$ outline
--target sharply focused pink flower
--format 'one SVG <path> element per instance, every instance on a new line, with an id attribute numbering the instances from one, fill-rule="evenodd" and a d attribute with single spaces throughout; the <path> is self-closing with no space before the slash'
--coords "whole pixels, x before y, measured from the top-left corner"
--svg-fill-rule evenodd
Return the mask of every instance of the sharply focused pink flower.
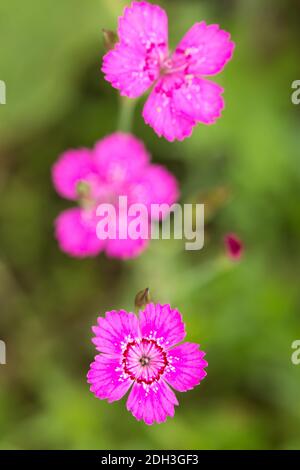
<path id="1" fill-rule="evenodd" d="M 138 319 L 133 313 L 122 310 L 106 312 L 105 318 L 99 317 L 97 326 L 93 327 L 94 336 L 93 341 L 99 353 L 91 365 L 87 376 L 90 389 L 97 398 L 106 400 L 110 403 L 120 399 L 130 390 L 127 402 L 127 408 L 137 420 L 141 420 L 150 425 L 156 422 L 160 423 L 165 421 L 168 416 L 174 416 L 174 406 L 179 404 L 172 389 L 183 392 L 193 389 L 207 375 L 204 369 L 208 364 L 204 359 L 205 353 L 199 349 L 199 345 L 187 342 L 177 345 L 186 337 L 185 329 L 180 312 L 167 305 L 149 303 L 140 313 Z"/>
<path id="2" fill-rule="evenodd" d="M 208 25 L 204 22 L 196 23 L 186 34 L 180 42 L 173 53 L 168 52 L 168 19 L 164 10 L 158 6 L 143 1 L 132 3 L 130 7 L 125 8 L 123 16 L 119 18 L 118 32 L 119 40 L 115 47 L 104 56 L 102 70 L 107 80 L 125 96 L 132 98 L 140 97 L 147 89 L 153 86 L 151 93 L 144 107 L 143 114 L 145 122 L 151 126 L 159 136 L 164 136 L 168 141 L 181 140 L 191 135 L 194 126 L 199 122 L 206 124 L 212 124 L 220 117 L 224 104 L 222 96 L 224 89 L 217 84 L 202 77 L 218 74 L 233 55 L 234 44 L 230 39 L 230 34 L 222 30 L 216 24 Z"/>
<path id="3" fill-rule="evenodd" d="M 178 198 L 179 194 L 177 181 L 175 177 L 162 166 L 150 163 L 150 156 L 142 142 L 130 134 L 120 133 L 114 133 L 99 141 L 92 150 L 84 149 L 70 150 L 61 155 L 53 167 L 52 172 L 53 183 L 58 193 L 65 198 L 80 201 L 80 207 L 65 210 L 56 220 L 56 237 L 62 250 L 72 256 L 77 257 L 95 256 L 103 250 L 108 256 L 126 259 L 137 256 L 148 246 L 148 239 L 141 237 L 134 239 L 130 238 L 129 233 L 123 237 L 118 233 L 127 224 L 131 217 L 120 217 L 116 222 L 112 221 L 117 236 L 113 238 L 102 239 L 97 236 L 96 231 L 98 220 L 96 210 L 100 203 L 112 204 L 118 212 L 119 196 L 126 196 L 129 204 L 142 203 L 149 210 L 151 204 L 167 204 L 171 206 Z M 150 223 L 150 209 L 149 216 L 145 222 L 147 227 Z"/>
<path id="4" fill-rule="evenodd" d="M 232 233 L 230 233 L 225 236 L 224 240 L 227 254 L 231 260 L 239 260 L 242 256 L 244 249 L 244 247 L 242 241 L 238 238 L 236 234 Z"/>

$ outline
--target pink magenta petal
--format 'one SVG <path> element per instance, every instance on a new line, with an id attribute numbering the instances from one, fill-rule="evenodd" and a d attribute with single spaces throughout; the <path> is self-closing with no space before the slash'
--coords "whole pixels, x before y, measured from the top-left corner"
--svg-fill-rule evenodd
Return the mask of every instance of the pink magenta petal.
<path id="1" fill-rule="evenodd" d="M 172 141 L 175 139 L 182 140 L 190 135 L 197 122 L 201 122 L 205 124 L 212 124 L 219 118 L 224 107 L 224 102 L 222 96 L 223 88 L 217 84 L 208 80 L 181 74 L 174 74 L 160 80 L 157 85 L 153 90 L 144 106 L 143 115 L 145 122 L 151 126 L 159 136 L 164 136 L 167 140 Z"/>
<path id="2" fill-rule="evenodd" d="M 86 257 L 90 257 L 98 255 L 103 250 L 104 242 L 98 239 L 96 235 L 96 227 L 93 218 L 91 219 L 90 214 L 78 208 L 72 208 L 61 213 L 55 221 L 55 233 L 61 250 L 72 256 L 81 258 Z"/>
<path id="3" fill-rule="evenodd" d="M 52 179 L 55 188 L 60 195 L 68 199 L 75 200 L 77 196 L 76 188 L 78 183 L 82 181 L 86 181 L 95 175 L 95 171 L 91 156 L 91 151 L 84 149 L 80 149 L 76 150 L 69 150 L 62 154 L 56 163 L 52 166 Z"/>
<path id="4" fill-rule="evenodd" d="M 138 319 L 133 313 L 122 310 L 118 311 L 113 310 L 105 313 L 105 318 L 98 317 L 98 325 L 93 327 L 92 329 L 95 336 L 92 340 L 96 346 L 98 351 L 105 353 L 113 357 L 120 358 L 124 344 L 136 338 L 139 334 Z"/>
<path id="5" fill-rule="evenodd" d="M 98 399 L 107 399 L 109 403 L 119 400 L 124 396 L 131 386 L 132 382 L 129 378 L 125 378 L 122 372 L 122 366 L 119 359 L 109 357 L 104 354 L 95 356 L 95 360 L 91 365 L 87 377 L 89 385 L 91 385 L 90 390 Z"/>
<path id="6" fill-rule="evenodd" d="M 178 86 L 178 76 L 171 76 L 160 79 L 150 94 L 143 108 L 143 117 L 146 123 L 151 126 L 159 137 L 164 137 L 171 142 L 175 140 L 183 140 L 191 135 L 193 128 L 196 123 L 194 119 L 180 112 L 175 106 L 173 99 L 173 92 L 176 86 Z M 183 78 L 179 77 L 179 81 L 181 82 Z"/>
<path id="7" fill-rule="evenodd" d="M 132 224 L 137 217 L 130 217 L 125 214 L 123 216 L 117 212 L 117 217 L 115 221 L 115 237 L 110 237 L 106 242 L 106 248 L 105 250 L 108 257 L 123 259 L 124 260 L 134 258 L 138 256 L 148 247 L 149 241 L 149 222 L 148 218 L 143 217 L 143 221 L 140 225 L 140 219 L 137 220 L 137 228 L 135 224 L 134 230 L 131 230 L 131 222 Z"/>
<path id="8" fill-rule="evenodd" d="M 156 339 L 160 345 L 166 348 L 170 348 L 183 340 L 186 334 L 185 330 L 185 326 L 182 320 L 182 317 L 178 310 L 172 308 L 167 304 L 165 305 L 149 303 L 144 310 L 140 312 L 140 328 L 142 336 Z"/>
<path id="9" fill-rule="evenodd" d="M 149 246 L 149 240 L 141 240 L 143 239 L 136 240 L 132 240 L 126 239 L 128 240 L 108 240 L 107 242 L 106 253 L 109 258 L 116 258 L 125 260 L 127 259 L 136 258 L 142 254 L 145 249 Z"/>
<path id="10" fill-rule="evenodd" d="M 186 342 L 168 351 L 168 361 L 170 362 L 171 366 L 164 375 L 163 378 L 176 390 L 182 392 L 193 389 L 196 386 L 203 380 L 206 375 L 204 368 L 209 364 L 203 359 L 205 353 L 199 350 L 199 345 L 197 344 Z"/>
<path id="11" fill-rule="evenodd" d="M 166 204 L 170 206 L 178 200 L 179 196 L 179 189 L 177 179 L 167 169 L 160 165 L 149 165 L 143 173 L 131 187 L 130 192 L 130 198 L 135 202 L 144 204 L 147 208 L 150 216 L 151 210 L 151 204 Z M 163 209 L 161 217 L 163 218 L 169 211 Z"/>
<path id="12" fill-rule="evenodd" d="M 185 73 L 189 74 L 206 75 L 213 75 L 218 73 L 223 69 L 226 64 L 232 57 L 235 45 L 230 39 L 230 34 L 220 29 L 217 24 L 208 25 L 204 22 L 194 24 L 192 28 L 185 35 L 178 45 L 172 57 L 174 63 L 174 67 L 179 67 L 185 65 Z"/>
<path id="13" fill-rule="evenodd" d="M 129 239 L 122 239 L 110 240 L 112 239 L 107 240 L 106 251 L 107 256 L 113 258 L 117 258 L 125 260 L 137 257 L 142 254 L 142 253 L 148 246 L 150 240 L 139 239 L 135 240 Z"/>
<path id="14" fill-rule="evenodd" d="M 186 77 L 181 86 L 175 89 L 173 95 L 173 102 L 176 109 L 180 112 L 194 120 L 206 124 L 212 124 L 219 118 L 224 107 L 224 102 L 221 95 L 224 91 L 222 87 L 211 81 L 198 78 L 194 78 L 188 79 Z"/>
<path id="15" fill-rule="evenodd" d="M 131 6 L 125 8 L 123 16 L 119 18 L 119 24 L 118 33 L 121 41 L 129 45 L 133 45 L 140 50 L 149 50 L 149 43 L 162 46 L 163 43 L 165 48 L 166 48 L 168 40 L 168 19 L 165 11 L 157 5 L 154 5 L 145 1 L 133 1 Z"/>
<path id="16" fill-rule="evenodd" d="M 146 54 L 138 50 L 134 47 L 129 47 L 126 45 L 118 43 L 112 51 L 109 51 L 103 58 L 103 63 L 102 70 L 105 76 L 105 78 L 114 88 L 119 89 L 122 96 L 126 96 L 130 98 L 136 98 L 142 95 L 152 84 L 154 80 L 158 77 L 159 71 L 158 67 L 145 69 L 146 65 Z"/>
<path id="17" fill-rule="evenodd" d="M 149 162 L 150 160 L 150 156 L 142 142 L 130 134 L 118 132 L 104 138 L 98 142 L 95 146 L 93 153 L 94 162 L 100 176 L 104 182 L 111 184 L 125 184 L 135 179 Z"/>
<path id="18" fill-rule="evenodd" d="M 143 420 L 147 425 L 151 425 L 155 422 L 160 423 L 164 422 L 168 416 L 173 417 L 175 412 L 174 407 L 178 402 L 174 393 L 166 384 L 163 380 L 153 383 L 150 387 L 145 387 L 141 384 L 137 383 L 134 384 L 127 401 L 127 408 L 138 421 Z"/>
<path id="19" fill-rule="evenodd" d="M 159 75 L 160 66 L 160 62 L 166 57 L 168 48 L 168 21 L 166 13 L 159 7 L 146 2 L 133 2 L 130 7 L 125 8 L 123 16 L 119 20 L 119 26 L 118 30 L 120 42 L 110 51 L 104 56 L 102 70 L 105 75 L 105 79 L 110 82 L 112 86 L 120 90 L 121 94 L 132 98 L 137 97 L 147 90 Z"/>

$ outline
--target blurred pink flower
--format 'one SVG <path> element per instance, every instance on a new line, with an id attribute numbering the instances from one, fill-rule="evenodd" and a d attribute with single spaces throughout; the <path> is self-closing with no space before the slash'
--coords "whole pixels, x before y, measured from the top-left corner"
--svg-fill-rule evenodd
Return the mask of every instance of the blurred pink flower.
<path id="1" fill-rule="evenodd" d="M 177 199 L 179 195 L 177 179 L 161 165 L 150 164 L 150 156 L 142 142 L 130 134 L 114 133 L 97 142 L 93 150 L 84 149 L 70 150 L 62 154 L 52 169 L 52 175 L 53 183 L 58 193 L 67 199 L 80 201 L 81 207 L 69 209 L 59 215 L 55 223 L 57 240 L 61 249 L 70 255 L 76 257 L 95 256 L 103 250 L 108 256 L 125 259 L 137 256 L 148 246 L 148 240 L 141 238 L 135 239 L 118 237 L 120 226 L 116 226 L 117 238 L 104 240 L 98 238 L 96 234 L 97 219 L 96 212 L 97 206 L 102 203 L 109 203 L 117 206 L 119 196 L 127 196 L 129 204 L 142 203 L 147 207 L 151 204 L 164 204 L 172 205 Z M 147 218 L 146 225 L 151 222 Z"/>
<path id="2" fill-rule="evenodd" d="M 95 336 L 92 340 L 100 354 L 95 357 L 87 376 L 91 391 L 97 398 L 106 400 L 110 403 L 120 399 L 130 390 L 127 402 L 127 408 L 137 420 L 142 420 L 149 425 L 164 422 L 168 416 L 174 416 L 174 406 L 179 404 L 172 389 L 183 392 L 193 389 L 207 375 L 204 369 L 208 364 L 204 359 L 205 353 L 199 349 L 199 345 L 186 342 L 177 346 L 186 337 L 185 328 L 180 312 L 167 305 L 149 303 L 139 314 L 139 319 L 133 313 L 122 310 L 106 312 L 105 318 L 99 317 L 97 326 L 92 328 Z"/>
<path id="3" fill-rule="evenodd" d="M 241 240 L 234 233 L 230 233 L 225 236 L 224 240 L 226 249 L 226 252 L 230 259 L 234 260 L 238 260 L 242 257 L 244 249 L 244 246 Z"/>
<path id="4" fill-rule="evenodd" d="M 143 115 L 145 122 L 151 126 L 159 136 L 164 136 L 168 141 L 182 140 L 191 135 L 193 128 L 197 123 L 212 124 L 219 118 L 224 107 L 224 102 L 222 96 L 223 88 L 215 83 L 207 80 L 202 77 L 218 74 L 233 55 L 234 44 L 230 39 L 230 34 L 220 29 L 217 24 L 207 25 L 204 21 L 193 25 L 180 42 L 173 53 L 169 54 L 168 43 L 168 19 L 165 11 L 158 6 L 143 1 L 132 3 L 130 7 L 125 8 L 123 16 L 119 18 L 118 30 L 119 40 L 115 47 L 104 56 L 102 69 L 106 79 L 125 96 L 135 98 L 140 96 L 154 85 L 143 109 Z"/>

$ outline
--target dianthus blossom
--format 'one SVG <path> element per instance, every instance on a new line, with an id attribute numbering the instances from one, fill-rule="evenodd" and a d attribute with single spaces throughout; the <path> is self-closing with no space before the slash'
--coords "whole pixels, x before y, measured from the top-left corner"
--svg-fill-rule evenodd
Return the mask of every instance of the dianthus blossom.
<path id="1" fill-rule="evenodd" d="M 191 135 L 193 128 L 197 123 L 212 124 L 219 118 L 224 107 L 224 101 L 222 97 L 223 88 L 219 85 L 202 77 L 215 75 L 221 71 L 232 56 L 235 44 L 230 40 L 230 33 L 220 29 L 217 24 L 207 25 L 204 21 L 194 24 L 182 39 L 172 53 L 169 52 L 168 41 L 168 20 L 166 12 L 158 6 L 143 1 L 132 3 L 130 7 L 126 7 L 123 14 L 119 19 L 118 28 L 119 42 L 104 56 L 102 69 L 106 79 L 125 96 L 132 98 L 138 97 L 151 88 L 151 92 L 144 106 L 143 115 L 145 122 L 151 126 L 159 136 L 164 136 L 168 141 L 182 140 Z"/>
<path id="2" fill-rule="evenodd" d="M 97 326 L 92 327 L 95 336 L 92 340 L 100 354 L 96 355 L 87 376 L 91 391 L 99 399 L 106 400 L 110 403 L 119 400 L 129 391 L 127 402 L 127 408 L 137 420 L 142 420 L 149 425 L 164 422 L 168 416 L 174 417 L 174 407 L 179 404 L 173 390 L 184 392 L 192 389 L 200 383 L 206 376 L 205 368 L 208 364 L 204 358 L 205 353 L 201 351 L 198 344 L 186 342 L 179 344 L 184 340 L 186 333 L 182 317 L 178 310 L 171 308 L 169 304 L 164 305 L 149 303 L 139 314 L 139 318 L 132 313 L 124 310 L 106 312 L 105 318 L 99 316 Z"/>
<path id="3" fill-rule="evenodd" d="M 143 204 L 149 214 L 152 204 L 167 204 L 168 209 L 178 198 L 179 192 L 176 178 L 162 166 L 150 163 L 150 156 L 142 143 L 132 135 L 118 132 L 108 136 L 98 142 L 92 150 L 86 149 L 69 150 L 61 155 L 52 168 L 52 175 L 53 183 L 58 193 L 65 198 L 79 202 L 78 206 L 66 210 L 59 215 L 55 223 L 55 232 L 60 248 L 71 256 L 78 257 L 97 256 L 101 251 L 105 251 L 108 256 L 124 259 L 138 256 L 147 246 L 150 240 L 141 236 L 134 239 L 126 232 L 124 236 L 120 234 L 123 228 L 128 226 L 130 217 L 124 215 L 116 220 L 112 219 L 110 225 L 115 224 L 116 236 L 106 239 L 97 236 L 97 207 L 102 204 L 109 204 L 119 210 L 118 202 L 120 196 L 126 196 L 129 204 Z M 150 215 L 145 222 L 151 224 Z M 166 209 L 164 214 L 159 214 L 162 219 L 167 213 Z"/>

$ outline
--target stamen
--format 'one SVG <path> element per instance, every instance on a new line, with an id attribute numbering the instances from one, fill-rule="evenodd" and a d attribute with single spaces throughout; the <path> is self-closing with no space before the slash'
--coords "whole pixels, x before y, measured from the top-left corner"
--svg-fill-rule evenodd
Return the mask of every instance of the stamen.
<path id="1" fill-rule="evenodd" d="M 140 363 L 143 367 L 149 365 L 150 361 L 150 358 L 146 356 L 142 356 L 139 360 Z"/>

